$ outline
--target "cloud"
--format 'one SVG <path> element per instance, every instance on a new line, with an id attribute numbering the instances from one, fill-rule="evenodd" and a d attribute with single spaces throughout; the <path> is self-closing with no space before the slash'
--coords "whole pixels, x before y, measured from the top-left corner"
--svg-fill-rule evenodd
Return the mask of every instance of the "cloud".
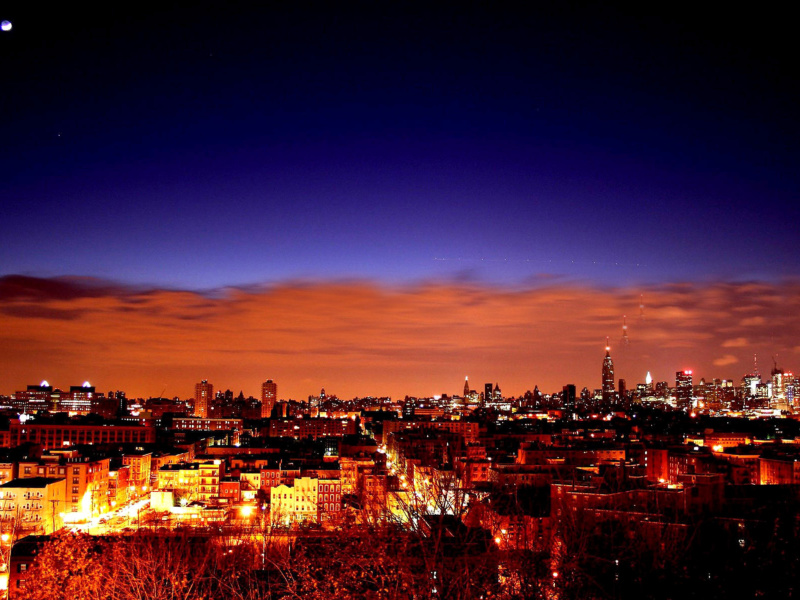
<path id="1" fill-rule="evenodd" d="M 739 362 L 739 360 L 735 355 L 727 354 L 722 357 L 715 359 L 712 362 L 713 365 L 718 366 L 725 366 L 735 364 Z"/>
<path id="2" fill-rule="evenodd" d="M 752 317 L 741 320 L 740 324 L 745 327 L 749 327 L 758 326 L 764 325 L 766 321 L 763 317 L 759 316 L 755 316 L 757 317 Z"/>
<path id="3" fill-rule="evenodd" d="M 505 393 L 520 394 L 538 384 L 543 391 L 557 391 L 566 383 L 599 388 L 604 341 L 609 336 L 617 375 L 633 387 L 649 370 L 657 380 L 672 380 L 675 372 L 689 367 L 706 378 L 738 376 L 718 369 L 736 364 L 736 356 L 715 354 L 718 348 L 741 348 L 766 355 L 779 352 L 789 369 L 799 357 L 800 284 L 675 284 L 637 288 L 601 288 L 543 280 L 527 289 L 498 289 L 469 281 L 390 288 L 363 281 L 299 282 L 206 292 L 131 287 L 93 279 L 42 279 L 15 277 L 0 278 L 3 324 L 0 330 L 0 393 L 7 394 L 44 378 L 63 387 L 88 379 L 103 389 L 125 389 L 131 396 L 166 395 L 191 396 L 195 381 L 210 379 L 217 387 L 257 395 L 266 378 L 278 380 L 280 397 L 302 398 L 323 388 L 344 397 L 371 395 L 428 395 L 459 392 L 466 374 L 477 385 L 498 381 Z M 743 292 L 761 316 L 752 319 L 737 311 Z M 629 345 L 621 345 L 623 314 L 627 315 Z M 644 319 L 637 317 L 641 292 L 648 299 Z"/>
<path id="4" fill-rule="evenodd" d="M 21 299 L 36 300 L 65 300 L 92 297 L 114 296 L 121 297 L 129 294 L 136 293 L 136 288 L 117 284 L 109 281 L 88 277 L 63 277 L 47 279 L 18 275 L 0 276 L 0 300 L 5 301 Z"/>

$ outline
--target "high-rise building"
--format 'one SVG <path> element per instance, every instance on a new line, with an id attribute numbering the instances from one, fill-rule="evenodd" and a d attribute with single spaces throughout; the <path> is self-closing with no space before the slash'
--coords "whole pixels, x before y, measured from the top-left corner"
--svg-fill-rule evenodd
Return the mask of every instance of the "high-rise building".
<path id="1" fill-rule="evenodd" d="M 272 415 L 272 410 L 277 400 L 277 384 L 270 379 L 262 384 L 261 397 L 261 418 L 268 418 Z"/>
<path id="2" fill-rule="evenodd" d="M 128 408 L 126 394 L 124 391 L 119 391 L 119 390 L 114 393 L 113 397 L 117 403 L 117 412 L 118 416 L 128 416 Z M 113 393 L 109 392 L 109 398 L 112 398 L 112 394 Z"/>
<path id="3" fill-rule="evenodd" d="M 615 382 L 613 361 L 610 356 L 610 348 L 607 344 L 606 349 L 606 353 L 603 361 L 602 372 L 602 398 L 604 402 L 609 402 L 614 400 L 615 396 Z"/>
<path id="4" fill-rule="evenodd" d="M 499 387 L 499 383 L 495 383 L 494 389 L 493 392 L 493 399 L 498 402 L 502 400 L 502 393 Z"/>
<path id="5" fill-rule="evenodd" d="M 771 373 L 772 393 L 772 398 L 771 405 L 775 408 L 784 411 L 791 410 L 794 399 L 794 393 L 793 384 L 794 378 L 793 373 L 787 373 L 775 364 Z"/>
<path id="6" fill-rule="evenodd" d="M 464 388 L 464 392 L 463 397 L 466 399 L 470 395 L 470 391 L 468 377 L 467 375 L 465 378 Z"/>
<path id="7" fill-rule="evenodd" d="M 195 385 L 194 415 L 203 418 L 209 417 L 209 403 L 213 397 L 214 391 L 213 385 L 206 380 L 203 380 Z"/>
<path id="8" fill-rule="evenodd" d="M 50 410 L 53 408 L 52 403 L 53 387 L 45 380 L 39 385 L 28 385 L 26 391 L 18 391 L 14 394 L 12 404 L 17 411 L 33 414 L 39 410 Z"/>
<path id="9" fill-rule="evenodd" d="M 761 378 L 759 374 L 751 373 L 743 376 L 741 383 L 741 392 L 743 398 L 756 397 L 758 387 L 761 383 Z"/>
<path id="10" fill-rule="evenodd" d="M 675 389 L 676 407 L 681 410 L 688 410 L 691 408 L 693 392 L 693 385 L 692 370 L 676 371 L 676 385 Z"/>
<path id="11" fill-rule="evenodd" d="M 493 388 L 491 383 L 486 383 L 484 387 L 484 402 L 488 403 L 493 401 Z"/>
<path id="12" fill-rule="evenodd" d="M 582 403 L 584 407 L 588 406 L 592 399 L 592 394 L 588 387 L 584 386 L 580 394 L 580 398 Z"/>
<path id="13" fill-rule="evenodd" d="M 96 396 L 96 389 L 87 381 L 78 386 L 70 386 L 70 390 L 68 394 L 62 395 L 58 405 L 58 410 L 78 414 L 87 414 L 92 412 L 92 403 Z"/>
<path id="14" fill-rule="evenodd" d="M 562 406 L 564 410 L 574 411 L 576 405 L 576 386 L 573 384 L 568 384 L 562 387 Z"/>

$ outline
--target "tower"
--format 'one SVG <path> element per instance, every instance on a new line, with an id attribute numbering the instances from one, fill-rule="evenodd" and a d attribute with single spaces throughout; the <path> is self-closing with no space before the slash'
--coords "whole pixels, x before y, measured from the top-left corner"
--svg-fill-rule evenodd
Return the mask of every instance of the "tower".
<path id="1" fill-rule="evenodd" d="M 606 353 L 603 361 L 602 372 L 602 398 L 604 402 L 609 402 L 614 400 L 615 394 L 615 382 L 613 361 L 610 356 L 610 347 L 607 340 Z"/>
<path id="2" fill-rule="evenodd" d="M 492 402 L 494 398 L 493 399 L 492 384 L 490 383 L 486 383 L 484 387 L 484 403 L 488 403 Z"/>
<path id="3" fill-rule="evenodd" d="M 127 400 L 126 395 L 124 391 L 116 391 L 113 397 L 117 402 L 118 406 L 117 411 L 117 416 L 122 417 L 128 415 L 128 411 Z M 113 393 L 109 392 L 109 398 L 112 398 L 112 394 Z"/>
<path id="4" fill-rule="evenodd" d="M 628 329 L 626 321 L 626 315 L 623 315 L 622 338 L 622 342 L 623 348 L 629 344 L 628 331 Z"/>
<path id="5" fill-rule="evenodd" d="M 693 390 L 693 385 L 692 370 L 676 371 L 676 386 L 675 391 L 676 407 L 681 410 L 687 410 L 691 409 Z"/>
<path id="6" fill-rule="evenodd" d="M 465 378 L 463 398 L 468 398 L 470 391 L 468 379 L 468 375 Z"/>
<path id="7" fill-rule="evenodd" d="M 194 415 L 203 418 L 207 418 L 209 415 L 209 402 L 213 396 L 214 390 L 213 385 L 206 380 L 202 380 L 201 382 L 196 384 L 195 389 Z"/>
<path id="8" fill-rule="evenodd" d="M 646 375 L 645 382 L 645 396 L 650 397 L 654 394 L 653 385 L 653 380 L 649 370 Z"/>
<path id="9" fill-rule="evenodd" d="M 773 357 L 774 366 L 771 372 L 772 394 L 772 401 L 771 403 L 773 407 L 782 410 L 789 410 L 789 403 L 786 402 L 787 398 L 787 386 L 789 379 L 782 368 L 778 368 L 776 358 Z"/>
<path id="10" fill-rule="evenodd" d="M 261 397 L 261 418 L 268 418 L 271 416 L 272 410 L 277 400 L 277 384 L 270 379 L 262 384 Z"/>
<path id="11" fill-rule="evenodd" d="M 569 411 L 574 411 L 576 407 L 576 386 L 573 384 L 568 384 L 562 387 L 562 409 Z"/>

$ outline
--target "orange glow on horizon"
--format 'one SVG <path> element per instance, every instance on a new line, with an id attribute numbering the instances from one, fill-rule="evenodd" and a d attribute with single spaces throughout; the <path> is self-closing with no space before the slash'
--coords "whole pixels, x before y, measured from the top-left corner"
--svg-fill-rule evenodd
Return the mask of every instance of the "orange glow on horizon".
<path id="1" fill-rule="evenodd" d="M 462 394 L 465 371 L 479 383 L 498 381 L 505 394 L 518 396 L 538 385 L 544 394 L 559 390 L 567 383 L 599 389 L 603 356 L 595 341 L 618 329 L 618 316 L 639 302 L 641 289 L 603 289 L 574 285 L 556 285 L 526 290 L 495 289 L 475 284 L 433 285 L 392 289 L 366 283 L 306 283 L 245 291 L 233 289 L 211 297 L 188 291 L 115 289 L 109 292 L 58 297 L 4 289 L 0 278 L 3 319 L 0 394 L 9 394 L 43 378 L 63 390 L 88 378 L 98 391 L 125 390 L 130 398 L 164 395 L 191 398 L 196 382 L 206 378 L 218 389 L 260 397 L 261 384 L 268 378 L 277 382 L 281 398 L 303 399 L 323 388 L 341 397 Z M 630 345 L 614 354 L 616 376 L 640 383 L 651 370 L 654 381 L 671 380 L 677 364 L 690 361 L 703 376 L 738 379 L 748 370 L 751 354 L 781 347 L 785 364 L 800 360 L 796 315 L 800 310 L 800 284 L 721 283 L 700 285 L 679 284 L 648 288 L 648 316 L 629 324 Z"/>

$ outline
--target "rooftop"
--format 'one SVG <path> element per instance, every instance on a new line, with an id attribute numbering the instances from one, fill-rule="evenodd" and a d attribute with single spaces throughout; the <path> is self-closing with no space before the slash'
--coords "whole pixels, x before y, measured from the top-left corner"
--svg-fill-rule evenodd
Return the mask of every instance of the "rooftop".
<path id="1" fill-rule="evenodd" d="M 51 484 L 64 480 L 64 478 L 30 477 L 32 478 L 18 478 L 1 485 L 0 488 L 10 488 L 14 489 L 29 488 L 44 488 Z"/>

